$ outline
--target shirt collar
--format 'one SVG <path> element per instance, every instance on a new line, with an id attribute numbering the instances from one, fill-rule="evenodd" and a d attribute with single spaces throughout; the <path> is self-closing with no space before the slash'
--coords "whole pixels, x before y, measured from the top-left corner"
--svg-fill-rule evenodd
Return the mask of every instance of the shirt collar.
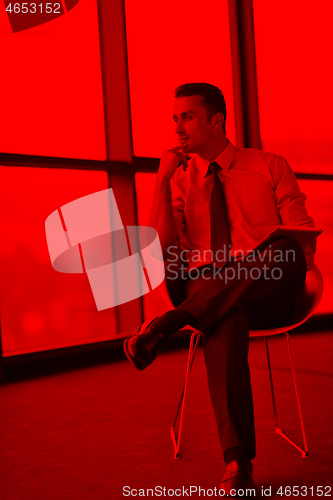
<path id="1" fill-rule="evenodd" d="M 218 163 L 223 170 L 229 170 L 236 149 L 234 145 L 228 140 L 227 146 L 225 148 L 215 160 L 211 160 Z M 203 176 L 207 175 L 209 165 L 211 161 L 206 160 L 197 155 L 196 156 L 196 163 L 199 170 Z"/>

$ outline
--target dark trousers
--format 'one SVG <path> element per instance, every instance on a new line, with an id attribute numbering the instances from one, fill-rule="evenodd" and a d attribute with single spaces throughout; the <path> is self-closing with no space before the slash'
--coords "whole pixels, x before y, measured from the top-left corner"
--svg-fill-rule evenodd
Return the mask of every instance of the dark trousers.
<path id="1" fill-rule="evenodd" d="M 200 330 L 204 332 L 203 345 L 210 395 L 217 424 L 222 449 L 224 453 L 231 448 L 239 446 L 248 447 L 252 459 L 255 455 L 255 436 L 253 406 L 250 376 L 248 363 L 249 329 L 279 327 L 292 313 L 294 301 L 304 284 L 306 273 L 306 264 L 303 251 L 296 241 L 289 239 L 280 239 L 250 261 L 243 260 L 229 262 L 216 277 L 216 270 L 211 266 L 201 268 L 201 273 L 192 273 L 192 277 L 180 281 L 181 294 L 185 300 L 180 306 L 192 314 L 198 321 Z"/>

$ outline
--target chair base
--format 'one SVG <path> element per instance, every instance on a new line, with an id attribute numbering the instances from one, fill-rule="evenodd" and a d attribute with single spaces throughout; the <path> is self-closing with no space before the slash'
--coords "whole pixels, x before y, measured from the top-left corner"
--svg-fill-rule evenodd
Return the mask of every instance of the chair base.
<path id="1" fill-rule="evenodd" d="M 304 450 L 301 448 L 293 441 L 284 434 L 282 430 L 278 427 L 276 427 L 276 433 L 286 440 L 288 442 L 294 447 L 301 453 L 302 458 L 307 458 L 309 457 L 308 450 Z"/>
<path id="2" fill-rule="evenodd" d="M 182 436 L 184 420 L 184 415 L 187 393 L 188 386 L 190 375 L 192 368 L 197 348 L 199 344 L 200 340 L 203 335 L 199 330 L 194 330 L 191 336 L 190 343 L 187 365 L 184 387 L 182 393 L 174 421 L 172 428 L 171 426 L 170 436 L 172 439 L 174 450 L 174 459 L 180 459 L 180 448 Z M 178 438 L 175 430 L 179 414 L 180 412 L 180 420 L 179 425 Z"/>
<path id="3" fill-rule="evenodd" d="M 174 459 L 180 459 L 180 452 L 179 450 L 180 446 L 180 442 L 178 445 L 179 439 L 177 441 L 177 435 L 175 430 L 174 427 L 171 427 L 170 436 L 172 440 L 174 449 Z"/>
<path id="4" fill-rule="evenodd" d="M 308 449 L 305 431 L 303 416 L 300 400 L 298 387 L 294 365 L 292 355 L 290 339 L 289 333 L 286 331 L 282 333 L 284 333 L 286 337 L 288 348 L 290 362 L 293 378 L 294 387 L 298 410 L 299 418 L 302 434 L 303 439 L 304 449 L 300 448 L 297 444 L 285 435 L 279 426 L 278 419 L 274 388 L 272 373 L 268 343 L 267 337 L 265 337 L 266 352 L 269 375 L 273 409 L 276 427 L 276 433 L 282 437 L 294 447 L 301 453 L 302 458 L 308 458 Z"/>
<path id="5" fill-rule="evenodd" d="M 194 330 L 191 336 L 186 373 L 184 386 L 173 424 L 171 428 L 170 435 L 173 443 L 174 453 L 174 459 L 180 459 L 180 450 L 184 421 L 184 415 L 188 386 L 191 370 L 198 345 L 203 334 L 199 330 Z M 293 362 L 289 333 L 286 330 L 284 333 L 286 337 L 288 348 L 291 367 L 300 423 L 304 445 L 304 449 L 300 448 L 296 443 L 286 436 L 279 426 L 278 419 L 275 397 L 270 357 L 267 338 L 266 336 L 256 336 L 255 338 L 265 338 L 266 351 L 269 375 L 271 393 L 275 423 L 275 427 L 276 433 L 282 437 L 301 453 L 302 458 L 309 458 L 308 449 L 302 412 L 295 370 Z M 180 413 L 180 418 L 178 436 L 175 429 L 178 419 Z"/>

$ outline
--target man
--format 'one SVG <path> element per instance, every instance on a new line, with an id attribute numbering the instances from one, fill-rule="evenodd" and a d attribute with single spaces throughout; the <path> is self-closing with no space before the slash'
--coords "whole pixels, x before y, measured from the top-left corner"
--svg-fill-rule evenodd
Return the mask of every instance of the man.
<path id="1" fill-rule="evenodd" d="M 294 300 L 304 284 L 306 271 L 312 267 L 315 247 L 302 248 L 294 240 L 281 238 L 260 253 L 249 252 L 258 242 L 278 225 L 314 227 L 313 219 L 307 215 L 304 203 L 306 197 L 299 189 L 295 176 L 286 161 L 280 156 L 258 150 L 237 148 L 228 141 L 225 131 L 226 111 L 224 97 L 217 87 L 204 83 L 182 85 L 175 90 L 174 119 L 180 145 L 162 154 L 149 224 L 158 231 L 165 261 L 171 279 L 171 268 L 177 247 L 181 265 L 176 273 L 182 303 L 175 309 L 139 327 L 134 336 L 124 342 L 124 352 L 137 369 L 142 370 L 152 363 L 157 353 L 173 333 L 189 324 L 204 333 L 203 344 L 209 389 L 227 470 L 220 485 L 228 495 L 232 489 L 247 488 L 253 486 L 251 461 L 255 455 L 255 439 L 252 397 L 248 363 L 249 327 L 278 326 L 291 314 Z"/>

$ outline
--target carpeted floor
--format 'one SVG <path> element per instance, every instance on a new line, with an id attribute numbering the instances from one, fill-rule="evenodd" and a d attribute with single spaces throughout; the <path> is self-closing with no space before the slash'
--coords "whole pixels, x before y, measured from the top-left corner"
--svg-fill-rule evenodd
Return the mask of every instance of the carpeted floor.
<path id="1" fill-rule="evenodd" d="M 166 491 L 156 489 L 154 498 L 160 490 L 164 499 L 168 489 L 185 488 L 184 498 L 190 496 L 190 486 L 205 489 L 207 498 L 211 489 L 218 488 L 224 467 L 208 393 L 202 350 L 198 352 L 193 369 L 187 408 L 181 460 L 174 460 L 169 432 L 183 382 L 187 352 L 184 347 L 162 353 L 153 365 L 143 372 L 137 372 L 121 354 L 118 358 L 110 351 L 85 355 L 84 361 L 73 358 L 36 364 L 7 369 L 7 382 L 0 387 L 1 402 L 0 417 L 1 454 L 0 495 L 1 500 L 47 500 L 64 499 L 121 500 L 130 489 L 123 490 L 124 486 L 137 490 L 138 498 L 148 488 L 165 487 Z M 261 488 L 271 488 L 271 498 L 286 498 L 290 496 L 276 494 L 280 486 L 307 486 L 309 494 L 299 488 L 301 498 L 317 498 L 320 494 L 319 486 L 332 488 L 323 489 L 325 498 L 333 496 L 333 439 L 332 432 L 333 410 L 332 396 L 333 378 L 333 332 L 297 333 L 291 338 L 311 458 L 302 459 L 299 453 L 275 433 L 264 345 L 264 341 L 250 340 L 250 361 L 255 408 L 257 436 L 257 456 L 253 462 L 257 489 L 257 497 L 261 497 Z M 281 428 L 300 444 L 302 444 L 285 339 L 277 337 L 270 339 L 273 370 Z M 190 498 L 204 498 L 203 491 L 200 496 L 193 492 Z M 297 487 L 291 497 L 297 495 Z"/>

